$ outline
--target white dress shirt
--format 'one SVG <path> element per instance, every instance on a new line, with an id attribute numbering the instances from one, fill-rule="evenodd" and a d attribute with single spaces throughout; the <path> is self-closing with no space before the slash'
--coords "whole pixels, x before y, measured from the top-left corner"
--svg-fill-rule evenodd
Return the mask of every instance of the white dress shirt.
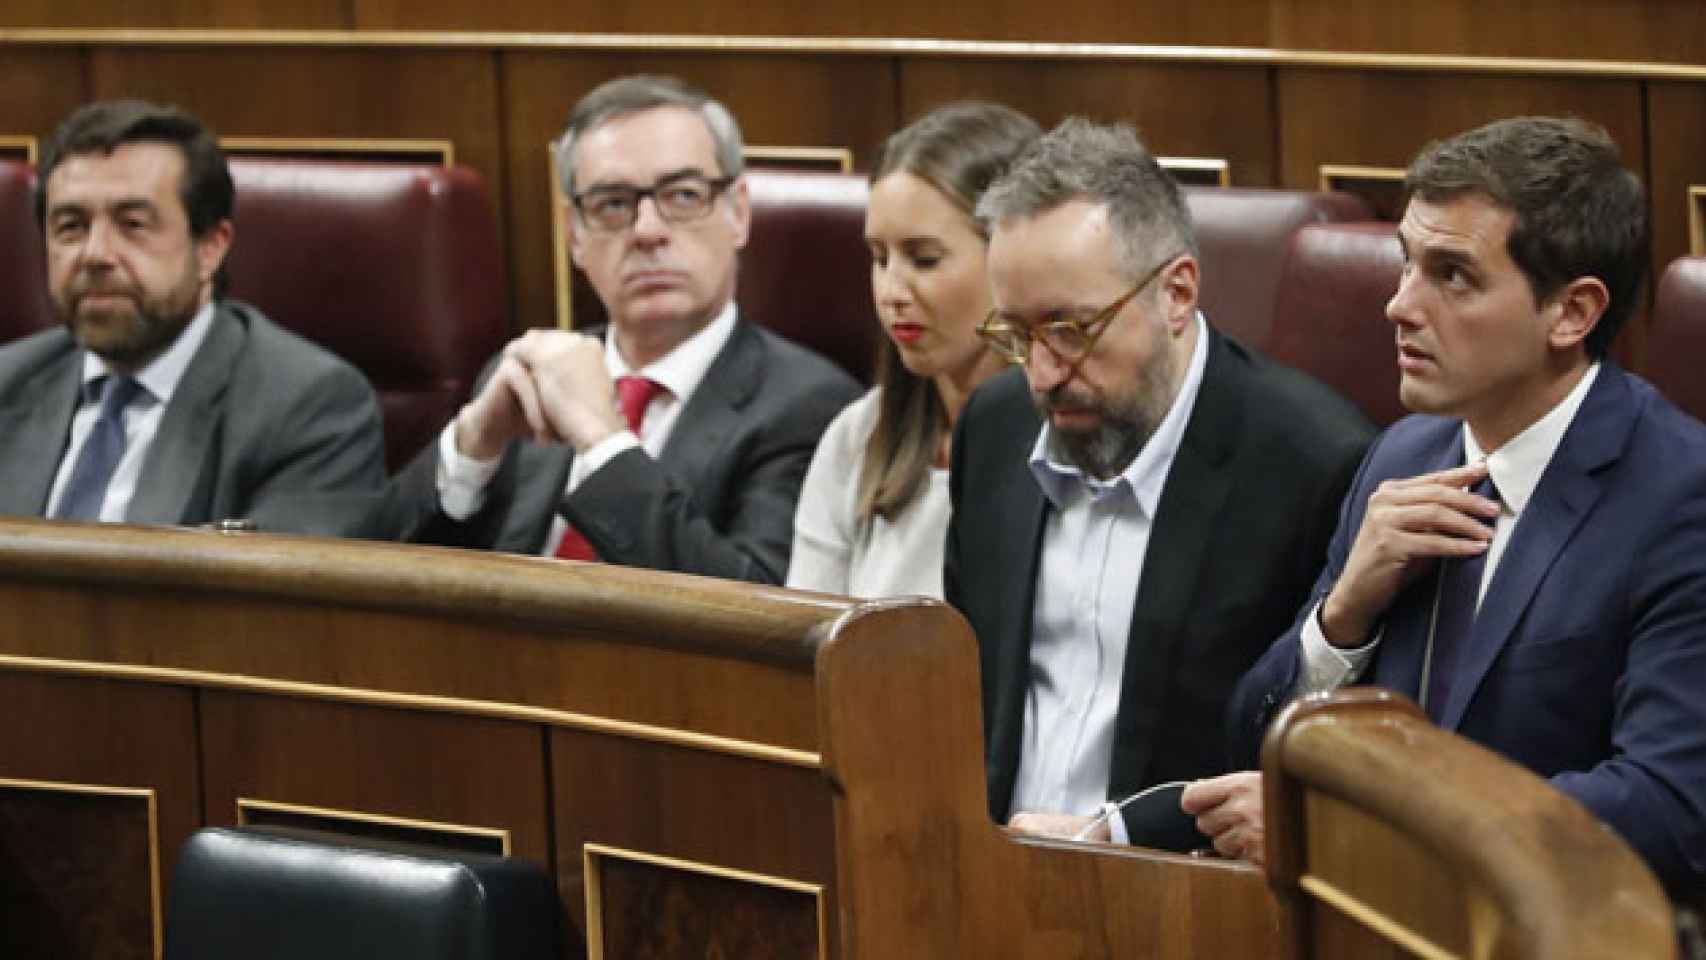
<path id="1" fill-rule="evenodd" d="M 149 451 L 165 411 L 192 359 L 209 333 L 216 313 L 212 300 L 203 306 L 171 345 L 133 376 L 143 388 L 122 414 L 126 440 L 125 451 L 108 482 L 98 519 L 104 522 L 119 522 L 125 519 Z M 59 507 L 77 459 L 98 418 L 101 404 L 98 396 L 90 400 L 89 382 L 112 373 L 106 362 L 92 352 L 83 351 L 81 403 L 73 416 L 69 440 L 52 484 L 46 515 L 51 517 Z"/>
<path id="2" fill-rule="evenodd" d="M 1196 318 L 1196 343 L 1179 394 L 1151 437 L 1121 475 L 1103 482 L 1056 457 L 1051 429 L 1045 422 L 1030 458 L 1030 469 L 1052 508 L 1045 521 L 1031 631 L 1029 682 L 1025 700 L 1020 758 L 1010 810 L 1089 815 L 1099 812 L 1108 798 L 1112 757 L 1129 632 L 1157 506 L 1202 384 L 1208 353 L 1208 329 L 1200 314 Z M 1115 841 L 1125 842 L 1123 820 L 1111 817 Z"/>
<path id="3" fill-rule="evenodd" d="M 737 311 L 731 300 L 716 318 L 661 358 L 635 372 L 622 357 L 614 335 L 605 336 L 605 364 L 613 385 L 622 376 L 636 375 L 648 378 L 665 387 L 652 398 L 642 419 L 639 436 L 628 430 L 618 431 L 574 458 L 564 489 L 565 497 L 616 455 L 638 446 L 654 458 L 661 454 L 682 411 L 735 330 Z M 484 461 L 464 456 L 455 448 L 455 418 L 440 435 L 437 483 L 442 510 L 454 520 L 465 520 L 478 511 L 485 501 L 486 487 L 501 465 L 502 456 Z M 568 527 L 561 514 L 555 514 L 541 553 L 548 556 L 554 555 Z"/>
<path id="4" fill-rule="evenodd" d="M 1486 555 L 1477 604 L 1482 600 L 1517 524 L 1599 371 L 1599 363 L 1593 363 L 1563 400 L 1497 450 L 1487 454 L 1481 449 L 1467 423 L 1462 426 L 1465 464 L 1486 460 L 1488 472 L 1498 493 L 1501 508 Z M 1379 646 L 1379 630 L 1369 642 L 1358 648 L 1339 649 L 1327 641 L 1320 625 L 1320 603 L 1300 629 L 1301 665 L 1293 696 L 1329 691 L 1360 678 Z"/>

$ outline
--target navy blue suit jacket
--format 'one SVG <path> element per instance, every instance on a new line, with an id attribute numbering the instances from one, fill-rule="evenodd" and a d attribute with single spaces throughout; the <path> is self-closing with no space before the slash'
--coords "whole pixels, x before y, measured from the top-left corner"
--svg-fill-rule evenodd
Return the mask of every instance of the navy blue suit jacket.
<path id="1" fill-rule="evenodd" d="M 1490 583 L 1441 716 L 1441 725 L 1523 764 L 1571 795 L 1618 831 L 1672 887 L 1698 887 L 1706 876 L 1706 426 L 1678 411 L 1646 382 L 1605 362 L 1518 522 Z M 1242 680 L 1227 713 L 1239 764 L 1253 766 L 1262 733 L 1288 695 L 1299 669 L 1299 625 L 1334 585 L 1362 522 L 1369 496 L 1382 481 L 1453 467 L 1463 461 L 1461 421 L 1413 415 L 1390 427 L 1370 451 L 1346 500 L 1324 569 L 1299 619 Z M 1435 580 L 1424 575 L 1398 596 L 1383 616 L 1383 637 L 1365 681 L 1417 698 Z"/>

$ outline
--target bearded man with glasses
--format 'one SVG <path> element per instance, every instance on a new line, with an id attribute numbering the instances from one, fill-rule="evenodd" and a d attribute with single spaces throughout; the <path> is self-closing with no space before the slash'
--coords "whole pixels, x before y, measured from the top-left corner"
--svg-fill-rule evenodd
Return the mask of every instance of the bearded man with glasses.
<path id="1" fill-rule="evenodd" d="M 778 584 L 788 568 L 795 503 L 815 445 L 834 415 L 859 394 L 855 381 L 828 361 L 742 320 L 734 303 L 737 252 L 747 240 L 750 215 L 739 128 L 725 106 L 675 79 L 639 76 L 604 83 L 578 102 L 558 143 L 558 176 L 574 207 L 566 236 L 573 257 L 607 308 L 609 327 L 585 332 L 534 329 L 509 344 L 488 368 L 476 395 L 431 447 L 394 480 L 367 532 L 386 538 L 608 562 Z"/>
<path id="2" fill-rule="evenodd" d="M 994 818 L 1023 831 L 1187 849 L 1208 844 L 1165 791 L 1119 807 L 1146 787 L 1214 775 L 1227 766 L 1220 716 L 1235 683 L 1266 646 L 1264 638 L 1288 625 L 1324 553 L 1344 493 L 1373 431 L 1366 418 L 1331 390 L 1216 333 L 1197 309 L 1199 272 L 1193 228 L 1177 186 L 1127 127 L 1102 127 L 1074 118 L 1041 139 L 981 198 L 978 213 L 990 231 L 988 266 L 995 309 L 979 330 L 992 348 L 1021 368 L 993 379 L 972 396 L 955 431 L 950 484 L 953 507 L 945 572 L 946 596 L 970 620 L 980 645 L 989 805 Z"/>

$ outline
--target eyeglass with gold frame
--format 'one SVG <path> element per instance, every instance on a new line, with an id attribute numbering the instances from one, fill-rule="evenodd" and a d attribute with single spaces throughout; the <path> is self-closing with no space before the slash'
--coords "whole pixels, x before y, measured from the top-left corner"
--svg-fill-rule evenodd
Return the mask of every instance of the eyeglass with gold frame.
<path id="1" fill-rule="evenodd" d="M 1023 365 L 1029 358 L 1033 342 L 1040 342 L 1063 363 L 1077 363 L 1089 354 L 1112 321 L 1127 304 L 1160 276 L 1166 268 L 1178 260 L 1178 253 L 1164 259 L 1127 292 L 1086 320 L 1066 318 L 1031 326 L 999 319 L 997 310 L 992 310 L 975 331 L 999 357 L 1012 364 Z"/>
<path id="2" fill-rule="evenodd" d="M 644 198 L 652 197 L 658 215 L 667 223 L 677 224 L 699 220 L 708 215 L 719 197 L 738 177 L 733 175 L 713 178 L 696 173 L 683 173 L 667 177 L 645 188 L 622 185 L 595 186 L 573 196 L 571 200 L 584 222 L 596 229 L 608 232 L 624 231 L 636 222 Z"/>

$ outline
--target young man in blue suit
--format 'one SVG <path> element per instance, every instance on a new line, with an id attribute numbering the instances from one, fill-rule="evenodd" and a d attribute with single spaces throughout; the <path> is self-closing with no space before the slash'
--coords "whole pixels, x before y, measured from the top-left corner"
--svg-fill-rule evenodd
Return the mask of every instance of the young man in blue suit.
<path id="1" fill-rule="evenodd" d="M 1355 682 L 1380 685 L 1416 699 L 1436 722 L 1523 764 L 1575 798 L 1619 833 L 1674 890 L 1698 889 L 1706 867 L 1706 429 L 1607 358 L 1608 347 L 1636 304 L 1647 259 L 1647 218 L 1641 189 L 1602 130 L 1578 121 L 1525 118 L 1494 123 L 1425 149 L 1406 175 L 1411 199 L 1399 229 L 1407 266 L 1387 312 L 1394 325 L 1403 403 L 1416 414 L 1395 425 L 1373 446 L 1346 500 L 1324 571 L 1298 620 L 1242 681 L 1228 711 L 1234 750 L 1252 765 L 1266 725 L 1290 698 Z M 1197 783 L 1183 799 L 1226 855 L 1262 858 L 1261 776 L 1245 773 Z"/>

